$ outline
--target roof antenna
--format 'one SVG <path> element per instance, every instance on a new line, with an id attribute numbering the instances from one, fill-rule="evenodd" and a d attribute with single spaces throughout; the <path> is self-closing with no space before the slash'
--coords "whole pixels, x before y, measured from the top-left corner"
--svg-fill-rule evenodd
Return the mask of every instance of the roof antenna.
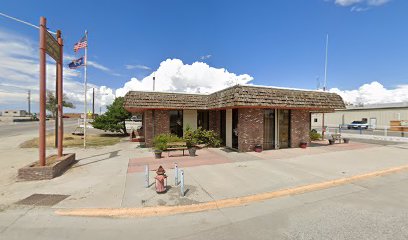
<path id="1" fill-rule="evenodd" d="M 153 74 L 153 91 L 155 91 L 155 71 Z"/>

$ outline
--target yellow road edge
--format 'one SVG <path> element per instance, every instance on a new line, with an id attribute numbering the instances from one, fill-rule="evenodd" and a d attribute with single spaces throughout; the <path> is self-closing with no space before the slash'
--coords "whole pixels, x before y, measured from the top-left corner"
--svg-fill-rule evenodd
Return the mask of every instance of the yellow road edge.
<path id="1" fill-rule="evenodd" d="M 246 196 L 212 201 L 208 202 L 189 205 L 169 206 L 161 206 L 137 208 L 92 208 L 70 209 L 61 209 L 54 212 L 58 215 L 65 216 L 101 217 L 142 217 L 165 216 L 186 213 L 191 213 L 224 208 L 243 206 L 251 203 L 258 202 L 275 198 L 315 191 L 329 188 L 369 178 L 377 177 L 386 175 L 405 170 L 408 170 L 408 165 L 386 169 L 339 179 L 332 180 L 285 189 Z"/>

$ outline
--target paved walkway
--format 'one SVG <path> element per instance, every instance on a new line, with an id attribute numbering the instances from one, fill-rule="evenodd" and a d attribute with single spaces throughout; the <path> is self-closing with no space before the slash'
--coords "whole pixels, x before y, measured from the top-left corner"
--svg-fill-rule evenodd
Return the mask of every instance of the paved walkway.
<path id="1" fill-rule="evenodd" d="M 128 173 L 132 173 L 145 171 L 145 166 L 149 164 L 150 171 L 156 171 L 160 165 L 167 169 L 173 169 L 176 162 L 179 166 L 184 168 L 188 167 L 192 167 L 204 165 L 210 165 L 228 163 L 233 162 L 227 157 L 222 155 L 211 149 L 201 149 L 196 151 L 196 157 L 190 157 L 187 150 L 184 156 L 183 156 L 181 151 L 171 152 L 169 157 L 168 152 L 163 152 L 161 159 L 156 159 L 152 156 L 135 158 L 130 158 L 128 168 Z"/>
<path id="2" fill-rule="evenodd" d="M 80 148 L 66 149 L 66 152 L 76 152 L 79 162 L 63 175 L 52 180 L 28 182 L 14 182 L 17 169 L 29 163 L 37 153 L 35 149 L 29 150 L 12 147 L 15 143 L 21 140 L 21 136 L 9 139 L 0 146 L 4 157 L 0 162 L 3 172 L 0 178 L 0 208 L 5 209 L 15 207 L 14 203 L 36 193 L 70 195 L 52 208 L 115 208 L 166 205 L 182 205 L 212 201 L 274 191 L 371 172 L 408 164 L 408 145 L 404 144 L 384 146 L 362 143 L 338 144 L 331 146 L 320 144 L 304 149 L 287 149 L 267 151 L 260 153 L 239 153 L 221 149 L 206 149 L 197 151 L 198 157 L 180 156 L 167 157 L 165 153 L 163 159 L 155 160 L 150 149 L 138 148 L 134 143 L 124 141 L 116 145 L 102 148 L 92 148 L 84 150 Z M 145 187 L 144 165 L 148 163 L 152 171 L 161 163 L 167 169 L 169 190 L 166 194 L 156 194 L 154 190 L 154 171 L 150 175 L 150 188 Z M 180 197 L 180 187 L 174 183 L 173 162 L 178 162 L 179 167 L 185 171 L 186 197 Z M 47 153 L 53 153 L 54 149 L 49 149 Z"/>

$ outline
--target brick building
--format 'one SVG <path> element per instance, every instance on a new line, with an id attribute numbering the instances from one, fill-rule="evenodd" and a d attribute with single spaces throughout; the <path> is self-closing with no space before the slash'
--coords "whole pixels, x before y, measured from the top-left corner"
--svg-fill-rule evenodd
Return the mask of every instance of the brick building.
<path id="1" fill-rule="evenodd" d="M 211 94 L 193 94 L 177 93 L 130 91 L 125 96 L 124 108 L 133 113 L 143 113 L 143 122 L 146 145 L 150 147 L 154 136 L 163 133 L 172 133 L 182 137 L 187 125 L 193 129 L 200 127 L 217 132 L 221 137 L 225 146 L 242 151 L 253 151 L 255 145 L 262 145 L 263 149 L 275 149 L 293 147 L 298 147 L 300 143 L 304 141 L 309 142 L 309 135 L 311 120 L 311 113 L 326 112 L 332 112 L 336 109 L 341 109 L 345 107 L 342 99 L 338 94 L 318 91 L 312 91 L 243 85 L 236 85 Z"/>

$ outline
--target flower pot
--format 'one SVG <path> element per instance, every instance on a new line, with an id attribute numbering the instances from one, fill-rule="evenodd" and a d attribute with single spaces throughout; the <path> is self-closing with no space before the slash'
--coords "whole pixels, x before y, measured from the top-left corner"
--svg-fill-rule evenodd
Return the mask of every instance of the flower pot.
<path id="1" fill-rule="evenodd" d="M 155 157 L 156 159 L 160 159 L 162 156 L 162 151 L 160 150 L 156 150 L 154 151 Z"/>
<path id="2" fill-rule="evenodd" d="M 343 138 L 343 140 L 345 144 L 349 143 L 349 140 L 351 139 L 347 138 Z"/>
<path id="3" fill-rule="evenodd" d="M 301 142 L 299 146 L 304 149 L 307 148 L 307 144 L 308 146 L 307 142 Z"/>
<path id="4" fill-rule="evenodd" d="M 196 148 L 194 147 L 192 147 L 188 149 L 189 153 L 189 155 L 193 157 L 196 156 Z"/>
<path id="5" fill-rule="evenodd" d="M 329 144 L 332 145 L 335 143 L 335 140 L 329 139 Z"/>
<path id="6" fill-rule="evenodd" d="M 262 146 L 260 145 L 256 145 L 254 149 L 256 153 L 257 152 L 259 153 L 262 152 Z"/>

